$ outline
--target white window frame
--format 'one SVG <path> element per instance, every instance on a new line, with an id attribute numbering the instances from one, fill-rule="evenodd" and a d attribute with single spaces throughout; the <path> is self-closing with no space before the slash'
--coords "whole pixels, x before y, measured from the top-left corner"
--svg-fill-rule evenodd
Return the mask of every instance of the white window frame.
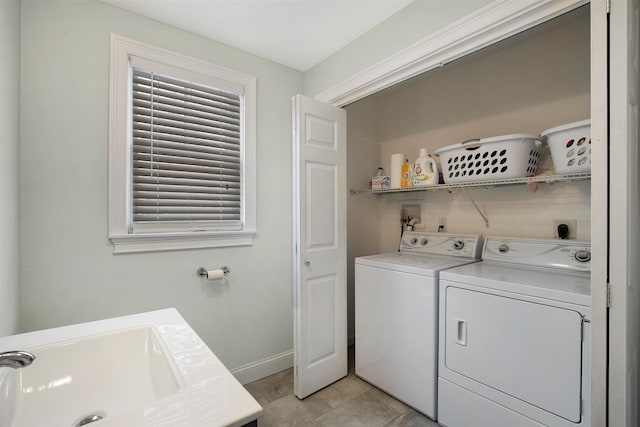
<path id="1" fill-rule="evenodd" d="M 169 250 L 251 245 L 256 232 L 256 77 L 197 59 L 112 34 L 111 39 L 110 78 L 109 155 L 109 237 L 113 245 L 113 253 Z M 133 56 L 207 76 L 241 85 L 244 90 L 244 112 L 241 163 L 242 230 L 196 230 L 163 232 L 157 231 L 133 234 L 131 230 L 131 190 L 130 107 L 130 59 Z"/>

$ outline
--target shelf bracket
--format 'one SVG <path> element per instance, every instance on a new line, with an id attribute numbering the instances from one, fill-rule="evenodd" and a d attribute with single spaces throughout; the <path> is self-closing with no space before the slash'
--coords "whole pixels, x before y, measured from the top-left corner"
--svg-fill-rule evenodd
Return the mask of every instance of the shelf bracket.
<path id="1" fill-rule="evenodd" d="M 467 191 L 465 187 L 461 187 L 462 191 L 466 195 L 473 205 L 478 213 L 483 219 L 485 223 L 485 228 L 489 228 L 489 221 L 485 215 L 480 209 L 473 199 L 472 197 Z"/>

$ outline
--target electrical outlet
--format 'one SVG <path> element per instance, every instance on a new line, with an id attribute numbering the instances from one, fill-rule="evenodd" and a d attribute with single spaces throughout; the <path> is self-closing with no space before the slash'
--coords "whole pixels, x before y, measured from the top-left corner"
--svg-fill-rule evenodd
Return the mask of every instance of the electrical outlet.
<path id="1" fill-rule="evenodd" d="M 438 217 L 438 226 L 437 231 L 440 232 L 446 232 L 446 218 L 444 217 Z"/>
<path id="2" fill-rule="evenodd" d="M 577 219 L 557 219 L 559 220 L 554 220 L 553 225 L 553 238 L 557 239 L 559 238 L 558 231 L 558 226 L 561 224 L 566 224 L 568 227 L 568 239 L 576 239 L 577 233 Z"/>

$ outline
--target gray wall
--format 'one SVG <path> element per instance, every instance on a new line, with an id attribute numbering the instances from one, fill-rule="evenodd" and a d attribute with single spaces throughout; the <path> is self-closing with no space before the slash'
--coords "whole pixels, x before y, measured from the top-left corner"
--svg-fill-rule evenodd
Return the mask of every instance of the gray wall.
<path id="1" fill-rule="evenodd" d="M 305 94 L 313 96 L 376 64 L 389 56 L 430 35 L 465 16 L 489 4 L 493 0 L 416 0 L 362 36 L 358 38 L 305 73 Z"/>
<path id="2" fill-rule="evenodd" d="M 24 0 L 22 4 L 21 139 L 21 175 L 22 331 L 28 331 L 175 306 L 230 370 L 292 349 L 292 320 L 291 97 L 302 90 L 302 73 L 95 0 Z M 225 248 L 114 255 L 107 234 L 109 37 L 111 32 L 258 76 L 257 170 L 257 236 L 252 247 Z M 215 268 L 227 264 L 232 271 L 226 283 L 203 282 L 194 274 L 199 266 Z"/>
<path id="3" fill-rule="evenodd" d="M 18 165 L 19 129 L 20 125 L 19 114 L 20 32 L 20 0 L 1 0 L 0 5 L 0 74 L 0 197 L 2 204 L 0 211 L 0 277 L 0 336 L 13 334 L 18 330 L 19 302 L 19 202 Z"/>
<path id="4" fill-rule="evenodd" d="M 349 189 L 363 189 L 369 186 L 379 161 L 377 118 L 377 103 L 373 100 L 369 102 L 362 102 L 353 104 L 347 108 L 347 163 L 347 185 Z M 355 268 L 354 257 L 375 254 L 380 246 L 379 211 L 378 200 L 369 194 L 348 195 L 347 210 L 347 276 L 348 336 L 351 341 L 355 338 L 354 281 Z"/>

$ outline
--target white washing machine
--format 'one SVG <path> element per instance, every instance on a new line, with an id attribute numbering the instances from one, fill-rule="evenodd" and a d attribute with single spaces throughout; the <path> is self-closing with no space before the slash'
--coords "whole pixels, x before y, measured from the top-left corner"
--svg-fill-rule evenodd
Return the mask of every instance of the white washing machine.
<path id="1" fill-rule="evenodd" d="M 444 271 L 440 277 L 439 390 L 438 405 L 438 422 L 447 427 L 488 426 L 494 427 L 590 426 L 590 243 L 552 240 L 538 240 L 490 237 L 486 239 L 481 262 Z"/>
<path id="2" fill-rule="evenodd" d="M 435 420 L 437 407 L 438 278 L 441 270 L 478 261 L 482 246 L 481 236 L 438 233 L 405 232 L 401 241 L 400 251 L 391 253 L 355 258 L 355 365 L 356 375 Z"/>

